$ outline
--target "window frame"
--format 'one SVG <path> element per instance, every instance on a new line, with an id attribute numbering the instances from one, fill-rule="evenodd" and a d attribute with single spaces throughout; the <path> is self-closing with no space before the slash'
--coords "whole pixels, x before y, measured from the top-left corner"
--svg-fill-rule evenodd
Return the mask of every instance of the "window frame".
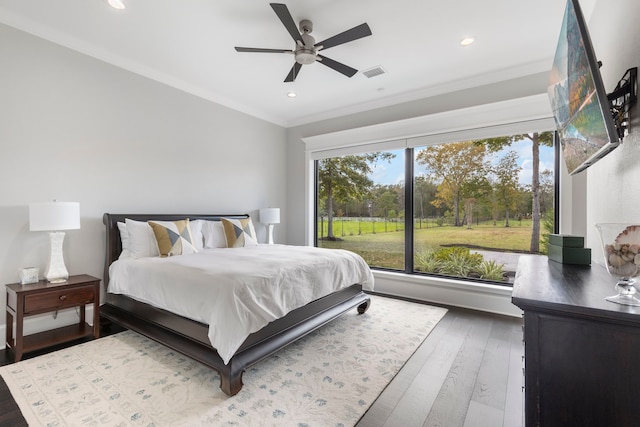
<path id="1" fill-rule="evenodd" d="M 442 143 L 478 139 L 538 131 L 554 131 L 555 125 L 546 93 L 528 97 L 509 100 L 403 120 L 301 138 L 305 144 L 306 175 L 305 180 L 305 244 L 317 246 L 317 160 L 337 156 L 404 148 L 405 158 L 405 203 L 410 203 L 407 212 L 413 212 L 413 160 L 414 148 Z M 413 215 L 405 215 L 405 250 L 405 271 L 380 268 L 374 268 L 378 270 L 415 275 L 421 274 L 414 271 L 413 248 Z M 556 152 L 555 182 L 556 190 L 556 233 L 558 227 L 560 215 L 559 191 L 559 157 L 558 144 L 554 144 Z"/>
<path id="2" fill-rule="evenodd" d="M 403 150 L 404 160 L 404 191 L 405 195 L 404 238 L 404 270 L 395 269 L 378 266 L 370 266 L 374 270 L 435 277 L 450 278 L 449 276 L 415 271 L 415 233 L 414 199 L 415 161 L 415 147 L 408 147 Z M 559 174 L 559 159 L 560 153 L 558 132 L 553 130 L 554 134 L 553 142 L 554 158 L 554 228 L 553 233 L 558 233 L 559 225 L 559 203 L 560 195 Z M 315 159 L 314 164 L 315 189 L 314 194 L 314 231 L 314 246 L 318 248 L 318 223 L 317 219 L 319 214 L 318 207 L 319 179 L 319 163 L 321 159 Z M 456 277 L 457 280 L 482 283 L 494 283 L 486 280 L 471 278 Z M 496 283 L 498 285 L 511 287 L 511 284 Z"/>

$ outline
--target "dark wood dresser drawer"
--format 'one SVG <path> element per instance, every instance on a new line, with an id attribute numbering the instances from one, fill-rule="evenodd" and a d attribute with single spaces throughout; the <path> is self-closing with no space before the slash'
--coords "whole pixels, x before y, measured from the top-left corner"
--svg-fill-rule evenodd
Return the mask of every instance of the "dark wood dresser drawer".
<path id="1" fill-rule="evenodd" d="M 43 312 L 77 306 L 81 304 L 86 304 L 93 303 L 95 299 L 95 285 L 82 286 L 84 287 L 68 288 L 38 293 L 25 296 L 25 305 L 24 310 L 25 314 L 33 314 L 41 311 Z"/>

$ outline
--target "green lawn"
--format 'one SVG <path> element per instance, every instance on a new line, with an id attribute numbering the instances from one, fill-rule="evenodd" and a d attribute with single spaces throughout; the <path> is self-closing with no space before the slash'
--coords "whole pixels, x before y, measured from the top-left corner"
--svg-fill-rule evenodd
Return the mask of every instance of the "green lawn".
<path id="1" fill-rule="evenodd" d="M 510 227 L 505 227 L 503 222 L 499 222 L 495 225 L 491 222 L 481 223 L 470 228 L 465 227 L 456 227 L 448 225 L 438 226 L 432 222 L 428 223 L 428 228 L 416 228 L 414 241 L 417 252 L 427 249 L 434 249 L 447 246 L 463 246 L 482 249 L 512 252 L 527 252 L 530 246 L 531 220 L 510 221 Z M 372 266 L 400 269 L 404 269 L 404 223 L 398 223 L 398 231 L 396 231 L 396 223 L 387 223 L 385 232 L 385 224 L 381 222 L 372 223 L 368 222 L 348 221 L 343 222 L 338 219 L 334 224 L 334 235 L 339 241 L 319 240 L 319 246 L 327 248 L 338 248 L 347 249 L 360 254 Z M 324 235 L 326 236 L 326 223 Z"/>

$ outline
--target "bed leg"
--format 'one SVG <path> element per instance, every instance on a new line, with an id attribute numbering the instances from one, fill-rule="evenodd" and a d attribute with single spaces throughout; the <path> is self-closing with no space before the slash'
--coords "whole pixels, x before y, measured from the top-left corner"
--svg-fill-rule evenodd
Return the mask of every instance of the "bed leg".
<path id="1" fill-rule="evenodd" d="M 242 377 L 244 370 L 237 370 L 232 367 L 229 371 L 225 372 L 220 372 L 221 382 L 220 388 L 223 392 L 229 396 L 233 396 L 237 394 L 241 389 L 243 385 Z M 232 364 L 233 360 L 228 363 Z"/>
<path id="2" fill-rule="evenodd" d="M 361 303 L 357 308 L 358 313 L 361 314 L 365 313 L 367 311 L 371 304 L 371 300 L 368 298 L 365 302 Z"/>

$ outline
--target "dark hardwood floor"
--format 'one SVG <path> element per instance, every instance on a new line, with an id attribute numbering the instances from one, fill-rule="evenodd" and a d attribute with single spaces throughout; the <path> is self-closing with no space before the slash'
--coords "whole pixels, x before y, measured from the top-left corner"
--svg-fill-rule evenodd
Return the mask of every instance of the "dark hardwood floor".
<path id="1" fill-rule="evenodd" d="M 495 315 L 452 307 L 358 423 L 355 427 L 402 427 L 425 426 L 460 427 L 519 427 L 523 426 L 522 361 L 523 353 L 521 319 Z M 18 427 L 27 426 L 3 381 L 0 377 L 0 427 Z M 0 366 L 12 363 L 12 354 L 6 350 L 0 350 Z M 123 329 L 113 325 L 101 325 L 101 336 L 117 332 Z M 27 354 L 25 359 L 66 346 L 62 345 L 55 348 Z M 66 345 L 75 345 L 78 341 Z"/>
<path id="2" fill-rule="evenodd" d="M 523 366 L 522 319 L 503 316 L 450 307 L 447 313 L 357 424 L 356 427 L 429 427 L 433 426 L 452 427 L 523 427 Z"/>

